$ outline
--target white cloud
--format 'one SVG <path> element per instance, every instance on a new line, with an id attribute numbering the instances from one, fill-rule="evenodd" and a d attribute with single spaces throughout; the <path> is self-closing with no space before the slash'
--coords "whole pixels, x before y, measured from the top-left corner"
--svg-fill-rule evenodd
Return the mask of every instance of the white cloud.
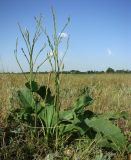
<path id="1" fill-rule="evenodd" d="M 107 48 L 107 52 L 108 56 L 111 56 L 112 54 L 112 52 L 110 48 Z"/>
<path id="2" fill-rule="evenodd" d="M 63 38 L 67 38 L 68 36 L 68 34 L 64 32 L 60 33 L 59 34 L 62 39 Z"/>

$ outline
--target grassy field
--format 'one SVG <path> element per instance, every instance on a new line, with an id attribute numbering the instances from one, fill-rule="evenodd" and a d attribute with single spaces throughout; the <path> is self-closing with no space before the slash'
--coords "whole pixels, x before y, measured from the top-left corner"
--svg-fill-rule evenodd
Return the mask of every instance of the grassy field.
<path id="1" fill-rule="evenodd" d="M 88 75 L 82 74 L 65 74 L 61 75 L 61 84 L 60 96 L 61 100 L 61 109 L 64 109 L 70 106 L 71 106 L 72 102 L 79 96 L 84 88 L 88 87 L 90 91 L 90 95 L 93 99 L 93 104 L 89 106 L 90 110 L 95 111 L 93 112 L 103 113 L 111 111 L 119 112 L 123 111 L 127 111 L 131 116 L 131 74 L 92 74 Z M 13 107 L 17 107 L 18 104 L 14 101 L 13 102 L 13 106 L 12 106 L 11 102 L 14 95 L 17 89 L 23 87 L 25 82 L 25 81 L 24 77 L 20 74 L 0 74 L 0 126 L 4 128 L 7 124 L 6 118 L 9 115 L 12 108 Z M 130 120 L 127 120 L 122 127 L 124 128 L 124 132 L 128 135 L 128 139 L 130 140 L 130 136 L 131 125 Z M 39 74 L 37 77 L 37 81 L 41 84 L 47 84 L 48 78 L 48 74 Z M 51 89 L 54 93 L 53 83 L 54 83 L 53 79 L 53 75 L 49 84 L 51 88 Z"/>
<path id="2" fill-rule="evenodd" d="M 103 112 L 112 111 L 110 110 L 117 111 L 127 111 L 131 114 L 131 75 L 129 74 L 102 74 L 84 75 L 78 74 L 74 75 L 70 74 L 64 75 L 62 75 L 61 94 L 62 98 L 61 99 L 62 107 L 64 108 L 70 105 L 73 100 L 80 94 L 82 89 L 86 87 L 89 87 L 91 96 L 93 97 L 94 101 L 94 102 L 91 107 L 93 111 Z M 8 110 L 9 106 L 9 99 L 12 95 L 13 92 L 19 88 L 24 86 L 25 80 L 23 76 L 18 74 L 1 74 L 0 77 L 0 100 L 1 108 L 2 112 L 0 114 L 2 114 L 0 117 L 2 118 Z M 47 84 L 48 75 L 46 74 L 41 74 L 43 75 L 38 75 L 37 80 L 40 84 Z M 53 76 L 50 85 L 53 91 Z"/>

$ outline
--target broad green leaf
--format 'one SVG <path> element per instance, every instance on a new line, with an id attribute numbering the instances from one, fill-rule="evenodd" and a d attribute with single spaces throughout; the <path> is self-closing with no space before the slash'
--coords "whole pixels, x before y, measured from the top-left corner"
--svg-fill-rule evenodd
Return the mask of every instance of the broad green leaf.
<path id="1" fill-rule="evenodd" d="M 52 105 L 49 105 L 45 106 L 45 108 L 40 112 L 39 116 L 44 122 L 47 128 L 48 127 L 54 127 L 57 123 L 57 118 L 56 120 L 57 113 L 56 115 L 55 107 Z"/>
<path id="2" fill-rule="evenodd" d="M 40 86 L 40 87 L 37 92 L 43 99 L 45 99 L 46 93 L 46 86 Z"/>
<path id="3" fill-rule="evenodd" d="M 89 110 L 83 110 L 83 113 L 78 115 L 78 118 L 82 121 L 87 118 L 89 118 L 89 119 L 95 116 L 95 113 Z"/>
<path id="4" fill-rule="evenodd" d="M 67 110 L 63 111 L 60 111 L 59 116 L 60 120 L 67 120 L 68 121 L 73 119 L 74 117 L 74 112 L 71 110 Z"/>
<path id="5" fill-rule="evenodd" d="M 73 106 L 75 112 L 77 112 L 86 106 L 90 105 L 92 103 L 93 99 L 89 96 L 83 95 L 84 96 L 80 96 L 75 102 Z"/>
<path id="6" fill-rule="evenodd" d="M 45 102 L 49 104 L 53 104 L 54 100 L 54 95 L 53 97 L 50 89 L 51 88 L 47 88 L 47 86 L 42 86 L 38 89 L 37 94 L 39 94 L 44 101 L 45 99 Z"/>
<path id="7" fill-rule="evenodd" d="M 22 89 L 18 91 L 17 91 L 19 99 L 21 103 L 21 105 L 25 110 L 27 113 L 31 113 L 35 107 L 35 102 L 33 98 L 32 92 L 27 88 L 24 88 Z"/>
<path id="8" fill-rule="evenodd" d="M 80 120 L 79 119 L 75 117 L 73 120 L 65 121 L 60 122 L 59 127 L 59 131 L 61 135 L 66 134 L 64 133 L 69 133 L 76 132 L 82 134 L 80 133 L 84 133 L 83 132 L 82 128 L 78 125 L 80 122 Z"/>
<path id="9" fill-rule="evenodd" d="M 65 124 L 67 125 L 63 124 L 60 124 L 59 129 L 59 135 L 63 135 L 69 133 L 70 134 L 74 132 L 82 134 L 80 133 L 84 133 L 83 132 L 82 128 L 76 125 L 77 124 L 70 123 L 72 124 Z"/>
<path id="10" fill-rule="evenodd" d="M 99 147 L 112 148 L 112 144 L 110 142 L 105 135 L 105 138 L 101 133 L 97 133 L 95 138 L 96 140 L 96 142 Z M 116 146 L 115 147 L 116 149 Z"/>
<path id="11" fill-rule="evenodd" d="M 98 116 L 99 117 L 101 117 L 107 119 L 115 119 L 113 120 L 121 118 L 127 119 L 128 117 L 128 113 L 124 111 L 122 112 L 110 112 L 104 113 Z"/>
<path id="12" fill-rule="evenodd" d="M 38 86 L 37 82 L 33 81 L 32 80 L 30 85 L 30 82 L 26 82 L 25 85 L 25 86 L 33 92 L 37 92 L 38 88 Z"/>
<path id="13" fill-rule="evenodd" d="M 77 131 L 77 127 L 73 124 L 70 124 L 66 125 L 64 129 L 63 134 L 68 132 L 69 133 L 70 132 Z"/>
<path id="14" fill-rule="evenodd" d="M 105 118 L 100 117 L 100 118 L 95 117 L 90 120 L 88 119 L 85 119 L 85 123 L 88 124 L 86 125 L 92 128 L 97 132 L 103 134 L 103 137 L 106 138 L 107 138 L 107 140 L 111 141 L 111 146 L 114 150 L 123 151 L 121 150 L 125 149 L 126 144 L 126 140 L 124 136 L 121 132 L 121 130 L 110 121 L 105 119 Z"/>
<path id="15" fill-rule="evenodd" d="M 57 113 L 54 106 L 52 105 L 46 105 L 43 110 L 39 113 L 39 117 L 43 122 L 43 124 L 45 128 L 44 128 L 46 132 L 47 136 L 53 136 L 56 130 L 57 122 Z"/>

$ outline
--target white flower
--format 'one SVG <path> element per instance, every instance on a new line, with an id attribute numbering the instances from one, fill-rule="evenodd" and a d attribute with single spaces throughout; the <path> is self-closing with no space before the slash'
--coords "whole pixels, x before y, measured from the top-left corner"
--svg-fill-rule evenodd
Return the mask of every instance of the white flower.
<path id="1" fill-rule="evenodd" d="M 51 57 L 55 54 L 51 51 L 49 53 L 50 58 Z"/>
<path id="2" fill-rule="evenodd" d="M 68 36 L 68 34 L 63 32 L 58 34 L 60 35 L 59 36 L 62 38 L 67 38 Z"/>

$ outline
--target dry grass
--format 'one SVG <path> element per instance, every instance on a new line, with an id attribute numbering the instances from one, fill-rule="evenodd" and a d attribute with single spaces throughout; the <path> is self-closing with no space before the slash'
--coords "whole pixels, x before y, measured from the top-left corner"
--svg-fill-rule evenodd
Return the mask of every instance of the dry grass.
<path id="1" fill-rule="evenodd" d="M 130 113 L 131 115 L 131 75 L 129 74 L 112 74 L 80 75 L 64 74 L 62 76 L 61 91 L 61 95 L 62 99 L 61 104 L 62 108 L 65 108 L 71 105 L 73 100 L 79 95 L 82 89 L 88 86 L 90 89 L 90 93 L 94 100 L 94 102 L 90 108 L 94 111 L 100 112 L 117 111 L 126 111 Z M 9 111 L 10 105 L 9 100 L 12 95 L 13 92 L 18 88 L 23 86 L 25 82 L 25 80 L 23 76 L 19 74 L 0 74 L 0 110 L 1 110 L 0 115 L 0 119 L 1 123 L 2 121 L 6 116 L 7 112 Z M 37 81 L 41 84 L 47 84 L 48 74 L 39 74 L 37 78 Z M 54 90 L 53 85 L 53 75 L 50 82 L 51 89 Z"/>
<path id="2" fill-rule="evenodd" d="M 91 105 L 89 109 L 99 113 L 113 111 L 127 111 L 131 116 L 131 74 L 94 74 L 90 75 L 66 74 L 62 74 L 61 91 L 61 109 L 71 106 L 73 100 L 77 98 L 81 94 L 82 88 L 89 87 L 91 96 L 94 100 L 93 104 Z M 0 74 L 0 127 L 6 127 L 6 117 L 10 112 L 12 107 L 17 107 L 17 101 L 13 100 L 11 104 L 10 102 L 15 94 L 17 89 L 24 86 L 25 81 L 24 77 L 20 74 Z M 21 158 L 21 155 L 26 156 L 28 155 L 28 150 L 26 154 L 24 150 L 27 146 L 30 154 L 32 156 L 35 154 L 30 151 L 34 152 L 34 148 L 33 148 L 36 144 L 34 144 L 34 140 L 31 141 L 29 136 L 26 135 L 27 140 L 22 147 L 17 145 L 20 144 L 22 140 L 20 137 L 16 137 L 17 141 L 12 144 L 5 146 L 4 144 L 1 149 L 2 153 L 6 152 L 6 158 L 16 151 L 18 148 L 18 152 L 17 159 Z M 131 140 L 131 136 L 130 132 L 131 126 L 131 119 L 126 121 L 116 121 L 117 124 L 123 127 L 122 129 L 127 136 L 129 141 Z M 48 74 L 38 74 L 37 81 L 41 84 L 47 85 L 48 80 Z M 37 143 L 37 150 L 43 154 L 43 149 L 41 152 L 41 149 L 44 143 L 39 139 L 35 138 Z M 50 86 L 52 91 L 54 91 L 53 85 L 54 81 L 54 76 L 52 75 L 50 82 Z M 118 159 L 125 159 L 125 156 L 122 154 L 118 155 Z M 94 151 L 94 155 L 95 154 L 100 151 L 96 147 L 96 151 Z M 119 158 L 120 156 L 124 156 L 124 158 Z M 36 153 L 36 156 L 40 155 Z M 80 149 L 80 154 L 82 152 Z"/>

